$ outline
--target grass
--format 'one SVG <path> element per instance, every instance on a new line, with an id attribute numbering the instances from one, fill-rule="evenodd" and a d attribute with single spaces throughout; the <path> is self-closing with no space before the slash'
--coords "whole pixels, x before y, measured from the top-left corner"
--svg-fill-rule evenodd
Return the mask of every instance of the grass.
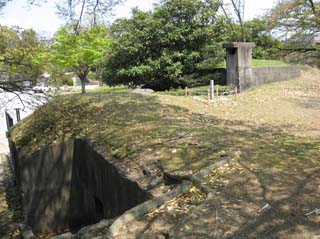
<path id="1" fill-rule="evenodd" d="M 119 92 L 92 92 L 85 95 L 71 95 L 58 97 L 50 103 L 35 111 L 33 115 L 20 123 L 11 132 L 13 140 L 28 153 L 32 152 L 44 145 L 78 135 L 91 137 L 104 146 L 115 157 L 122 159 L 136 159 L 158 158 L 169 164 L 169 168 L 183 169 L 189 167 L 196 169 L 219 157 L 219 152 L 225 150 L 236 147 L 255 147 L 258 138 L 265 144 L 266 139 L 259 137 L 260 134 L 268 135 L 270 142 L 278 142 L 273 140 L 274 137 L 290 138 L 296 135 L 309 133 L 314 134 L 313 127 L 320 128 L 318 110 L 319 103 L 317 93 L 312 93 L 316 84 L 311 85 L 295 81 L 291 81 L 266 85 L 253 89 L 244 94 L 236 101 L 229 100 L 220 102 L 214 107 L 210 107 L 189 97 L 179 97 L 161 94 L 150 95 L 130 94 L 120 87 Z M 276 145 L 280 151 L 280 146 Z"/>
<path id="2" fill-rule="evenodd" d="M 188 95 L 193 96 L 203 96 L 207 97 L 209 86 L 202 86 L 198 87 L 188 88 Z M 181 96 L 185 96 L 185 89 L 171 89 L 171 90 L 162 92 L 158 92 L 155 94 L 162 95 Z M 230 90 L 231 90 L 231 87 L 229 86 L 223 86 L 219 85 L 218 87 L 219 91 L 219 94 L 221 94 Z M 217 85 L 215 85 L 215 89 L 217 89 Z"/>
<path id="3" fill-rule="evenodd" d="M 85 95 L 71 95 L 58 97 L 18 124 L 11 132 L 12 139 L 22 148 L 24 154 L 32 153 L 44 145 L 76 136 L 86 136 L 92 138 L 108 152 L 116 160 L 142 174 L 140 167 L 148 166 L 153 167 L 157 162 L 161 162 L 165 170 L 177 174 L 191 174 L 227 155 L 231 155 L 236 151 L 241 151 L 241 158 L 233 174 L 225 174 L 229 181 L 220 190 L 221 200 L 234 202 L 241 210 L 233 209 L 232 213 L 237 214 L 232 220 L 243 216 L 246 208 L 260 208 L 268 202 L 274 210 L 265 216 L 265 223 L 262 217 L 252 212 L 248 213 L 250 220 L 241 219 L 237 225 L 246 225 L 246 229 L 238 228 L 236 232 L 242 232 L 255 238 L 264 237 L 268 226 L 273 228 L 270 238 L 291 238 L 278 236 L 286 232 L 294 238 L 301 238 L 305 235 L 318 235 L 320 226 L 320 216 L 314 216 L 307 222 L 302 214 L 312 210 L 320 203 L 319 183 L 320 179 L 320 76 L 319 70 L 310 70 L 297 80 L 263 85 L 253 88 L 242 94 L 235 100 L 231 97 L 220 96 L 217 102 L 210 106 L 189 97 L 176 97 L 184 91 L 176 91 L 175 95 L 162 94 L 142 95 L 129 93 L 121 89 L 117 92 L 91 92 Z M 208 178 L 208 183 L 213 182 L 212 188 L 216 186 L 213 172 L 212 179 Z M 193 219 L 195 223 L 208 216 Z M 240 204 L 233 200 L 243 200 Z M 297 216 L 291 216 L 292 211 Z M 227 215 L 224 210 L 220 213 Z"/>
<path id="4" fill-rule="evenodd" d="M 252 66 L 256 67 L 260 67 L 277 66 L 285 66 L 289 64 L 282 61 L 276 60 L 257 59 L 253 59 L 252 62 Z M 215 67 L 220 68 L 224 68 L 226 67 L 226 63 L 225 61 L 220 63 Z"/>
<path id="5" fill-rule="evenodd" d="M 258 67 L 275 66 L 286 66 L 289 64 L 284 62 L 283 61 L 273 60 L 256 59 L 253 59 L 252 64 L 254 67 Z"/>
<path id="6" fill-rule="evenodd" d="M 113 92 L 113 93 L 117 92 L 119 93 L 128 92 L 129 90 L 130 89 L 126 86 L 118 86 L 112 87 L 106 86 L 102 86 L 97 88 L 91 89 L 86 90 L 90 93 L 108 93 Z"/>

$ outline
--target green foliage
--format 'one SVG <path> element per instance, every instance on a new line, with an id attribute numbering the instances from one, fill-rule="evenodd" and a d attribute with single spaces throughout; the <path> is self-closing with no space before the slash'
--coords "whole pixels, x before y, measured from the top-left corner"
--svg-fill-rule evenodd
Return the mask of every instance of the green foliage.
<path id="1" fill-rule="evenodd" d="M 110 45 L 110 40 L 107 36 L 108 30 L 104 27 L 96 27 L 98 28 L 86 29 L 84 30 L 77 35 L 73 33 L 69 29 L 65 28 L 61 28 L 56 34 L 55 38 L 56 42 L 52 47 L 57 55 L 57 62 L 62 66 L 72 68 L 77 68 L 86 65 L 90 67 L 99 62 L 99 61 L 103 56 L 105 51 Z"/>
<path id="2" fill-rule="evenodd" d="M 289 64 L 287 63 L 282 61 L 274 60 L 269 60 L 257 59 L 253 59 L 252 64 L 252 65 L 257 67 L 262 66 L 260 67 L 273 66 L 284 66 Z"/>
<path id="3" fill-rule="evenodd" d="M 52 52 L 51 57 L 53 64 L 57 64 L 59 66 L 64 68 L 73 70 L 77 75 L 81 81 L 83 85 L 86 83 L 88 74 L 90 70 L 96 66 L 100 62 L 104 55 L 106 51 L 110 48 L 111 44 L 111 39 L 108 35 L 108 28 L 101 26 L 96 28 L 82 29 L 76 35 L 72 30 L 68 28 L 62 28 L 56 33 L 55 38 L 56 42 L 52 46 Z"/>
<path id="4" fill-rule="evenodd" d="M 247 41 L 250 42 L 255 42 L 256 46 L 254 50 L 253 51 L 253 58 L 258 59 L 278 59 L 280 58 L 279 49 L 282 45 L 281 41 L 280 41 L 272 36 L 270 31 L 268 29 L 267 23 L 265 20 L 256 18 L 250 21 L 246 22 L 245 27 L 246 25 L 246 33 Z"/>
<path id="5" fill-rule="evenodd" d="M 19 28 L 11 28 L 4 26 L 0 26 L 0 70 L 9 74 L 11 80 L 30 80 L 35 81 L 42 73 L 44 69 L 45 57 L 44 57 L 46 49 L 43 44 L 39 40 L 35 31 L 30 29 L 23 30 Z"/>
<path id="6" fill-rule="evenodd" d="M 281 55 L 279 49 L 282 45 L 281 41 L 277 39 L 272 36 L 268 25 L 267 24 L 266 20 L 256 18 L 252 20 L 245 22 L 244 34 L 247 42 L 255 42 L 256 46 L 253 51 L 253 58 L 258 59 L 280 59 Z M 241 34 L 241 29 L 239 25 L 234 24 L 233 27 L 234 31 L 229 34 L 229 41 L 233 42 L 238 40 Z"/>
<path id="7" fill-rule="evenodd" d="M 216 85 L 217 84 L 222 85 L 226 85 L 226 72 L 225 68 L 216 68 L 210 69 L 212 68 L 209 68 L 205 69 L 200 69 L 196 71 L 196 72 L 189 75 L 184 75 L 184 80 L 188 82 L 188 87 L 204 86 L 208 86 L 210 84 L 210 80 L 214 80 Z"/>
<path id="8" fill-rule="evenodd" d="M 189 83 L 182 77 L 194 72 L 203 65 L 214 64 L 221 61 L 223 48 L 218 43 L 222 41 L 225 28 L 222 20 L 217 14 L 219 5 L 217 1 L 213 0 L 208 0 L 204 1 L 198 0 L 194 1 L 190 0 L 165 0 L 155 8 L 154 12 L 144 12 L 137 9 L 133 9 L 133 15 L 131 19 L 120 19 L 113 25 L 112 30 L 115 40 L 112 50 L 106 59 L 104 75 L 104 81 L 109 85 L 125 84 L 131 86 L 142 86 L 151 88 L 157 90 L 163 90 L 187 85 Z M 211 60 L 204 61 L 209 51 L 212 56 Z"/>

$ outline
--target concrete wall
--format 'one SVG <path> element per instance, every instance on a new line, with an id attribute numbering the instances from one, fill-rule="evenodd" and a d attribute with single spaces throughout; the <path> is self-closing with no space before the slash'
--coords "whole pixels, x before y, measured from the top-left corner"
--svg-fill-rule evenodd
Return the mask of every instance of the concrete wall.
<path id="1" fill-rule="evenodd" d="M 72 160 L 74 145 L 73 141 L 68 141 L 66 142 L 46 147 L 35 153 L 31 157 L 25 158 L 19 156 L 19 150 L 16 151 L 14 163 L 17 176 L 17 180 L 22 191 L 23 207 L 25 218 L 25 223 L 31 226 L 36 231 L 50 232 L 51 231 L 62 231 L 66 228 L 68 228 L 68 215 L 70 195 L 72 170 Z"/>
<path id="2" fill-rule="evenodd" d="M 266 83 L 288 80 L 296 78 L 300 76 L 300 69 L 296 66 L 286 66 L 258 67 L 252 67 L 252 50 L 255 46 L 255 43 L 245 42 L 235 42 L 223 44 L 223 47 L 226 48 L 227 58 L 227 85 L 233 85 L 237 86 L 239 91 L 241 92 L 251 87 Z"/>
<path id="3" fill-rule="evenodd" d="M 105 218 L 114 218 L 120 215 L 129 209 L 149 199 L 147 193 L 139 187 L 137 183 L 129 180 L 123 175 L 120 174 L 116 167 L 106 160 L 103 156 L 99 154 L 84 140 L 75 140 L 75 152 L 74 156 L 71 193 L 71 197 L 75 199 L 70 205 L 70 214 L 71 222 L 70 226 L 76 228 L 84 225 L 88 225 L 88 218 L 93 223 Z M 79 211 L 80 208 L 82 212 Z"/>
<path id="4" fill-rule="evenodd" d="M 256 86 L 262 84 L 281 81 L 289 80 L 294 79 L 300 76 L 300 71 L 299 67 L 295 66 L 275 66 L 271 67 L 252 67 L 251 69 L 247 70 L 246 74 L 252 74 L 252 77 L 241 77 L 242 81 L 240 82 L 241 86 L 241 90 L 244 90 L 250 88 L 248 87 Z"/>
<path id="5" fill-rule="evenodd" d="M 119 173 L 116 167 L 109 161 L 100 154 L 95 151 L 92 146 L 82 139 L 76 139 L 45 147 L 37 152 L 26 158 L 19 155 L 19 151 L 11 144 L 13 158 L 18 182 L 22 192 L 25 217 L 25 223 L 31 226 L 35 232 L 61 232 L 68 228 L 73 230 L 89 224 L 95 223 L 103 218 L 113 218 L 121 214 L 132 207 L 149 199 L 147 192 L 141 189 L 136 183 L 131 181 Z"/>

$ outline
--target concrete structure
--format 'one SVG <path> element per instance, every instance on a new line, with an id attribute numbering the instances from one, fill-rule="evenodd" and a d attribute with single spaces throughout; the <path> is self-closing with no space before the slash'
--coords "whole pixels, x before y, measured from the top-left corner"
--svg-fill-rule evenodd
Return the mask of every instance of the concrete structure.
<path id="1" fill-rule="evenodd" d="M 300 71 L 299 67 L 295 66 L 283 66 L 261 67 L 252 67 L 252 51 L 256 44 L 252 43 L 235 42 L 222 45 L 226 48 L 227 56 L 226 60 L 227 72 L 227 85 L 232 85 L 237 87 L 239 92 L 241 92 L 251 87 L 266 83 L 288 80 L 296 78 L 300 76 Z"/>
<path id="2" fill-rule="evenodd" d="M 248 87 L 245 82 L 250 82 L 252 79 L 252 50 L 256 45 L 253 43 L 235 42 L 233 43 L 228 43 L 223 45 L 227 52 L 226 60 L 227 74 L 227 85 L 233 85 L 238 87 L 239 91 L 241 91 Z"/>
<path id="3" fill-rule="evenodd" d="M 95 223 L 104 218 L 114 218 L 120 215 L 129 209 L 149 199 L 148 193 L 139 187 L 137 183 L 125 177 L 116 166 L 109 159 L 98 153 L 90 143 L 85 139 L 71 139 L 71 140 L 57 144 L 47 146 L 27 157 L 22 157 L 15 145 L 12 142 L 11 149 L 13 161 L 18 183 L 21 189 L 23 200 L 23 204 L 25 219 L 25 224 L 30 225 L 34 232 L 62 232 L 67 229 L 76 230 L 86 225 Z"/>
<path id="4" fill-rule="evenodd" d="M 271 67 L 253 67 L 252 70 L 252 81 L 245 84 L 248 86 L 254 86 L 267 83 L 282 81 L 293 79 L 299 77 L 301 72 L 300 71 L 299 67 L 295 66 L 273 66 Z"/>

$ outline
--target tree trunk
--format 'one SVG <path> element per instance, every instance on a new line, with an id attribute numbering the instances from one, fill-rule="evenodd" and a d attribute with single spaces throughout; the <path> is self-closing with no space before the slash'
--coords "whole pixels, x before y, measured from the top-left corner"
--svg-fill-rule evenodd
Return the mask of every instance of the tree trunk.
<path id="1" fill-rule="evenodd" d="M 86 83 L 85 79 L 80 79 L 81 83 L 81 93 L 84 94 L 86 93 L 85 84 Z"/>
<path id="2" fill-rule="evenodd" d="M 84 65 L 80 66 L 81 67 L 75 69 L 75 73 L 76 72 L 78 77 L 79 77 L 81 84 L 81 91 L 82 89 L 81 93 L 84 94 L 86 93 L 85 84 L 88 83 L 88 79 L 87 78 L 89 71 L 89 67 L 85 65 Z"/>

